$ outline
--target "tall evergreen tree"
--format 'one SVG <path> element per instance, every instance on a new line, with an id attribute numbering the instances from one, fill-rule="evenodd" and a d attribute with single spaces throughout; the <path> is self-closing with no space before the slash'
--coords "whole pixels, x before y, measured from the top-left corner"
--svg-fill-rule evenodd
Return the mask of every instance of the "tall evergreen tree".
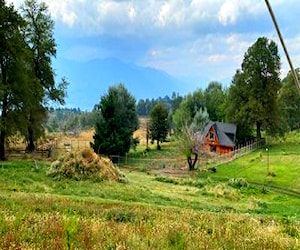
<path id="1" fill-rule="evenodd" d="M 102 96 L 98 109 L 100 111 L 101 117 L 95 126 L 95 133 L 93 137 L 94 141 L 91 145 L 95 152 L 99 154 L 103 154 L 108 156 L 113 155 L 125 155 L 129 150 L 133 140 L 133 133 L 138 127 L 138 116 L 136 110 L 135 99 L 128 91 L 123 84 L 118 84 L 120 85 L 110 87 L 107 95 Z"/>
<path id="2" fill-rule="evenodd" d="M 166 139 L 168 132 L 169 127 L 168 114 L 168 109 L 163 102 L 158 102 L 153 108 L 150 113 L 149 130 L 149 136 L 152 141 L 156 140 L 157 142 L 157 149 L 161 149 L 159 143 L 162 142 Z"/>
<path id="3" fill-rule="evenodd" d="M 231 122 L 239 123 L 244 127 L 255 126 L 256 130 L 256 137 L 261 139 L 261 131 L 262 129 L 266 130 L 270 135 L 278 132 L 279 124 L 279 111 L 277 103 L 277 94 L 281 85 L 279 77 L 280 71 L 280 59 L 277 46 L 275 42 L 264 37 L 261 37 L 248 49 L 244 56 L 241 70 L 236 73 L 229 91 L 229 99 L 228 116 Z M 240 95 L 239 97 L 235 95 Z"/>

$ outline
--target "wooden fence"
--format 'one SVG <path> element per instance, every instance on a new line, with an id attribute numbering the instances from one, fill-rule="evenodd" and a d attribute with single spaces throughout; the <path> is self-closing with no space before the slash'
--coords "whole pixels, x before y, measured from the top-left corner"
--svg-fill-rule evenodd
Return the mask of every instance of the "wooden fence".
<path id="1" fill-rule="evenodd" d="M 221 164 L 232 161 L 233 160 L 238 158 L 255 150 L 263 147 L 266 145 L 265 140 L 264 138 L 260 139 L 256 139 L 246 142 L 245 144 L 237 145 L 234 150 L 228 153 L 220 155 L 216 155 L 216 153 L 212 159 L 212 161 L 218 165 Z"/>

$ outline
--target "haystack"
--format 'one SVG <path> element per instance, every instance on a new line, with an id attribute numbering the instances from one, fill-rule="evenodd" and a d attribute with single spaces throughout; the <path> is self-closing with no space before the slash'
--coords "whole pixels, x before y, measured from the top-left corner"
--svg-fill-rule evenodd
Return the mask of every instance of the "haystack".
<path id="1" fill-rule="evenodd" d="M 81 151 L 73 152 L 68 154 L 56 161 L 52 163 L 48 172 L 48 175 L 55 177 L 63 177 L 70 178 L 78 180 L 94 178 L 101 180 L 124 181 L 124 176 L 113 164 L 110 159 L 98 156 L 91 148 L 87 148 Z"/>

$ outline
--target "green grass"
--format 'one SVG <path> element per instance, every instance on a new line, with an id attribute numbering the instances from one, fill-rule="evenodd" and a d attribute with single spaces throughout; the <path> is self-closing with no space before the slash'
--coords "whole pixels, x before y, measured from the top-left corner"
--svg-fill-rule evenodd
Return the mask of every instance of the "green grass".
<path id="1" fill-rule="evenodd" d="M 151 171 L 168 167 L 173 167 L 174 161 L 168 161 L 172 157 L 179 158 L 175 143 L 163 144 L 161 151 L 152 150 L 146 155 L 142 155 L 142 148 L 130 153 L 130 160 L 145 158 L 149 160 L 123 166 L 121 170 L 125 173 L 128 183 L 94 180 L 79 181 L 68 179 L 56 180 L 46 175 L 49 163 L 45 162 L 24 161 L 2 162 L 0 166 L 0 249 L 299 249 L 300 229 L 300 199 L 295 195 L 284 194 L 280 189 L 271 189 L 270 185 L 299 192 L 299 161 L 296 153 L 299 148 L 299 143 L 288 140 L 281 143 L 272 143 L 269 152 L 269 167 L 276 176 L 267 176 L 266 153 L 264 149 L 249 154 L 233 162 L 218 166 L 216 173 L 201 171 L 205 166 L 200 167 L 198 171 L 186 174 L 187 178 L 163 175 Z M 238 185 L 228 181 L 233 178 L 244 178 L 244 184 Z M 260 182 L 263 186 L 252 184 Z"/>
<path id="2" fill-rule="evenodd" d="M 286 143 L 282 146 L 279 144 L 269 147 L 269 150 L 261 149 L 247 155 L 232 162 L 218 166 L 217 168 L 217 172 L 213 175 L 208 174 L 208 176 L 214 176 L 214 178 L 237 178 L 241 177 L 245 178 L 250 182 L 256 182 L 272 186 L 272 185 L 300 192 L 300 159 L 295 152 L 300 152 L 300 145 L 291 145 L 290 143 Z"/>

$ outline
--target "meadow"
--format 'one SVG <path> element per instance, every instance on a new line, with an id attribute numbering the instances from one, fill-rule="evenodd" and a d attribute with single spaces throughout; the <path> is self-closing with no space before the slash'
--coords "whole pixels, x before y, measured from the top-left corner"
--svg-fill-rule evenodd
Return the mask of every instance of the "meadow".
<path id="1" fill-rule="evenodd" d="M 262 148 L 233 161 L 220 165 L 214 164 L 217 170 L 215 173 L 208 170 L 213 164 L 200 163 L 196 171 L 189 172 L 182 157 L 177 150 L 176 142 L 163 143 L 161 151 L 156 151 L 153 144 L 150 152 L 144 155 L 144 145 L 139 146 L 135 151 L 131 151 L 126 162 L 118 165 L 127 178 L 123 183 L 106 180 L 77 180 L 61 178 L 56 179 L 46 175 L 50 163 L 46 161 L 37 161 L 33 159 L 14 160 L 0 163 L 0 249 L 300 249 L 300 183 L 299 134 L 294 133 L 282 141 L 269 141 L 268 151 Z"/>

